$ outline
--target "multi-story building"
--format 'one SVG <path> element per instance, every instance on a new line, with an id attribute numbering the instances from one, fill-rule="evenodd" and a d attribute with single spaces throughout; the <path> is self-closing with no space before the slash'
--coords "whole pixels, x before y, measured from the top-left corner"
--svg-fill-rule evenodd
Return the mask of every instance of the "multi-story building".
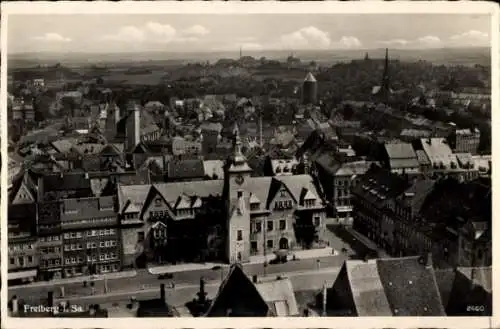
<path id="1" fill-rule="evenodd" d="M 313 172 L 317 174 L 317 179 L 320 183 L 323 191 L 325 195 L 326 201 L 333 211 L 333 216 L 336 220 L 336 223 L 352 225 L 352 215 L 353 207 L 351 190 L 368 170 L 373 162 L 363 160 L 343 163 L 338 161 L 329 154 L 325 153 L 316 159 Z"/>
<path id="2" fill-rule="evenodd" d="M 425 160 L 428 170 L 426 171 L 437 176 L 443 176 L 454 177 L 460 180 L 473 180 L 480 174 L 470 153 L 453 153 L 446 138 L 430 138 L 428 139 L 421 139 L 419 144 L 417 145 L 425 154 L 428 162 Z M 421 167 L 424 163 L 423 156 L 421 153 L 419 160 Z"/>
<path id="3" fill-rule="evenodd" d="M 104 197 L 97 197 L 73 199 L 65 199 L 61 201 L 61 224 L 63 240 L 63 260 L 64 276 L 69 277 L 87 274 L 106 273 L 120 270 L 121 248 L 119 231 L 113 196 L 108 196 Z"/>
<path id="4" fill-rule="evenodd" d="M 193 155 L 198 155 L 202 154 L 202 141 L 198 140 L 191 140 L 181 137 L 177 136 L 172 139 L 172 153 L 174 156 Z"/>
<path id="5" fill-rule="evenodd" d="M 409 143 L 385 143 L 384 147 L 385 153 L 384 163 L 393 173 L 397 173 L 416 174 L 420 173 L 420 165 L 415 152 L 411 144 Z"/>
<path id="6" fill-rule="evenodd" d="M 13 204 L 9 205 L 8 228 L 8 281 L 14 280 L 31 281 L 35 279 L 38 274 L 38 263 L 39 265 L 36 226 L 36 217 L 37 215 L 35 203 L 26 203 L 24 204 Z"/>
<path id="7" fill-rule="evenodd" d="M 286 252 L 303 246 L 308 247 L 321 242 L 325 227 L 325 216 L 324 205 L 310 175 L 298 175 L 267 177 L 251 177 L 252 170 L 248 165 L 241 151 L 241 141 L 236 128 L 233 152 L 226 165 L 224 179 L 136 186 L 119 186 L 119 211 L 122 223 L 130 217 L 134 224 L 138 221 L 143 224 L 135 227 L 131 224 L 123 241 L 123 247 L 127 252 L 129 262 L 133 262 L 138 250 L 143 250 L 151 255 L 155 253 L 151 246 L 162 245 L 151 242 L 155 237 L 154 227 L 167 227 L 167 249 L 174 250 L 178 257 L 183 254 L 184 259 L 203 257 L 222 258 L 231 262 L 248 262 L 251 255 L 262 255 L 279 250 Z M 162 234 L 156 234 L 158 239 L 163 239 Z M 187 250 L 193 254 L 187 255 Z M 176 255 L 166 255 L 170 258 Z"/>
<path id="8" fill-rule="evenodd" d="M 373 167 L 353 190 L 355 204 L 354 211 L 355 215 L 354 228 L 371 239 L 390 254 L 396 256 L 407 256 L 431 253 L 436 266 L 488 266 L 491 262 L 491 236 L 488 232 L 491 219 L 491 211 L 488 215 L 488 201 L 491 197 L 488 192 L 488 187 L 482 181 L 460 182 L 453 178 L 437 180 L 421 177 L 410 179 L 406 176 L 400 176 L 383 169 Z M 467 222 L 463 219 L 471 216 L 476 219 Z"/>
<path id="9" fill-rule="evenodd" d="M 454 133 L 450 137 L 450 143 L 455 152 L 460 153 L 467 153 L 476 154 L 479 146 L 481 134 L 478 128 L 473 129 L 475 130 L 467 129 L 456 129 Z"/>
<path id="10" fill-rule="evenodd" d="M 58 201 L 53 201 L 47 202 L 38 203 L 38 221 L 37 225 L 38 229 L 38 242 L 40 259 L 39 264 L 40 277 L 48 279 L 56 279 L 62 277 L 62 256 L 63 244 L 61 230 L 61 203 Z"/>

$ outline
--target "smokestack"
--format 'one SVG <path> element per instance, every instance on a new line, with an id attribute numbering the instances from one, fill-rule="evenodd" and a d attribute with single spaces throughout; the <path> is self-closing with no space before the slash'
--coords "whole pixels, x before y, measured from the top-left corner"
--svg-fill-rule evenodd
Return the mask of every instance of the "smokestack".
<path id="1" fill-rule="evenodd" d="M 48 294 L 48 308 L 53 307 L 54 301 L 54 296 L 53 291 L 49 291 Z"/>
<path id="2" fill-rule="evenodd" d="M 162 301 L 165 301 L 166 296 L 165 291 L 165 284 L 162 283 L 160 286 L 160 297 Z"/>

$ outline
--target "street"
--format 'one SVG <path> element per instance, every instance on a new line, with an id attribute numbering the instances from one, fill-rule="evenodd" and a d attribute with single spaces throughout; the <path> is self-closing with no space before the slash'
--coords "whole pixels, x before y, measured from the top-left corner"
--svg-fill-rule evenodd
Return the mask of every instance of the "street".
<path id="1" fill-rule="evenodd" d="M 49 291 L 53 291 L 55 298 L 60 298 L 60 287 L 64 285 L 64 298 L 90 296 L 93 290 L 96 295 L 104 293 L 105 287 L 105 281 L 95 281 L 93 288 L 89 287 L 91 286 L 84 287 L 82 282 L 76 283 L 59 284 L 55 283 L 44 286 L 33 286 L 9 287 L 8 293 L 9 299 L 16 295 L 18 299 L 34 303 L 46 298 Z M 119 278 L 111 280 L 107 280 L 107 293 L 145 290 L 152 288 L 159 289 L 160 283 L 165 282 L 168 287 L 169 280 L 158 280 L 157 276 L 152 275 L 145 270 L 139 270 L 136 277 L 130 278 Z M 178 287 L 183 284 L 197 284 L 202 276 L 207 281 L 220 281 L 227 273 L 227 267 L 223 267 L 218 270 L 204 269 L 175 273 L 174 278 L 175 283 Z M 268 265 L 265 271 L 268 274 L 278 274 L 302 271 L 317 270 L 318 266 L 317 259 L 301 259 L 296 261 L 290 261 L 284 264 Z M 348 256 L 342 254 L 337 256 L 331 256 L 319 258 L 319 268 L 340 267 Z M 243 264 L 244 271 L 248 276 L 257 275 L 264 275 L 264 268 L 263 264 Z"/>
<path id="2" fill-rule="evenodd" d="M 159 298 L 160 294 L 160 282 L 157 282 L 156 286 L 143 290 L 137 289 L 133 291 L 123 291 L 100 295 L 68 298 L 63 299 L 73 304 L 84 306 L 92 304 L 98 304 L 105 308 L 115 307 L 117 306 L 123 307 L 130 302 L 130 298 L 133 296 L 140 300 L 152 298 Z M 331 287 L 341 267 L 330 267 L 324 269 L 287 273 L 281 273 L 291 279 L 295 291 L 299 291 L 320 290 L 325 282 Z M 190 284 L 176 285 L 175 289 L 166 287 L 166 297 L 169 304 L 173 306 L 183 306 L 186 302 L 191 301 L 199 290 L 199 284 Z M 206 282 L 205 288 L 208 298 L 214 298 L 218 290 L 220 284 L 220 280 L 215 280 Z M 273 276 L 266 276 L 272 278 Z"/>

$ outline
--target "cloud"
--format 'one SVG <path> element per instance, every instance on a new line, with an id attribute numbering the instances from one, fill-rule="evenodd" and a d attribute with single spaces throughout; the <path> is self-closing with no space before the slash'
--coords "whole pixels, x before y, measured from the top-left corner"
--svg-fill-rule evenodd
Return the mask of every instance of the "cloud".
<path id="1" fill-rule="evenodd" d="M 329 48 L 332 43 L 328 33 L 321 30 L 313 26 L 309 26 L 301 29 L 297 31 L 281 36 L 280 41 L 283 47 L 295 49 L 314 48 L 324 49 Z"/>
<path id="2" fill-rule="evenodd" d="M 362 46 L 362 45 L 361 41 L 357 38 L 352 36 L 343 36 L 340 40 L 340 41 L 334 44 L 336 47 L 337 48 L 349 48 L 347 49 L 358 48 Z"/>
<path id="3" fill-rule="evenodd" d="M 441 40 L 439 37 L 435 36 L 427 35 L 429 36 L 425 36 L 418 39 L 417 42 L 418 43 L 422 45 L 431 47 L 433 46 L 437 46 L 441 44 Z"/>
<path id="4" fill-rule="evenodd" d="M 255 51 L 264 49 L 264 47 L 262 44 L 258 43 L 250 42 L 245 42 L 247 43 L 243 43 L 241 46 L 242 51 Z"/>
<path id="5" fill-rule="evenodd" d="M 190 42 L 197 41 L 199 36 L 203 36 L 209 33 L 208 29 L 200 25 L 195 25 L 183 31 L 179 31 L 170 25 L 156 22 L 149 22 L 142 26 L 125 26 L 120 28 L 116 33 L 103 36 L 102 39 L 107 40 L 125 42 L 129 42 L 131 41 L 136 42 L 159 43 L 184 42 Z"/>
<path id="6" fill-rule="evenodd" d="M 401 39 L 400 38 L 381 41 L 376 42 L 385 46 L 401 47 L 405 48 L 418 47 L 435 47 L 443 45 L 442 41 L 438 36 L 427 35 L 429 36 L 424 36 L 413 40 Z"/>
<path id="7" fill-rule="evenodd" d="M 199 25 L 195 25 L 183 30 L 183 34 L 185 35 L 200 36 L 204 36 L 210 33 L 210 32 L 206 27 Z"/>
<path id="8" fill-rule="evenodd" d="M 471 30 L 461 34 L 453 35 L 449 38 L 452 44 L 465 46 L 468 45 L 473 46 L 484 45 L 488 45 L 490 42 L 490 37 L 488 33 L 475 30 Z"/>
<path id="9" fill-rule="evenodd" d="M 405 46 L 409 44 L 410 42 L 410 41 L 403 39 L 393 39 L 385 41 L 380 41 L 379 43 L 390 46 Z"/>
<path id="10" fill-rule="evenodd" d="M 69 38 L 65 37 L 60 34 L 51 32 L 47 33 L 43 34 L 45 35 L 34 37 L 35 41 L 36 40 L 48 42 L 69 42 L 73 41 Z"/>

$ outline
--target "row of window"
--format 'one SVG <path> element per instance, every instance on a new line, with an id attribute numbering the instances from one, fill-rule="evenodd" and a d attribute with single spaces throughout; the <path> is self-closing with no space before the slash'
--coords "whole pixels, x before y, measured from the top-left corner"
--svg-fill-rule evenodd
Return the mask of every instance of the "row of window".
<path id="1" fill-rule="evenodd" d="M 22 257 L 11 257 L 10 260 L 10 265 L 23 266 L 27 266 L 33 264 L 34 260 L 34 257 L 32 256 L 26 256 Z"/>
<path id="2" fill-rule="evenodd" d="M 34 244 L 30 243 L 26 244 L 17 244 L 9 246 L 9 252 L 25 251 L 29 250 L 33 250 L 34 248 Z"/>
<path id="3" fill-rule="evenodd" d="M 59 235 L 55 235 L 53 236 L 39 237 L 39 241 L 41 242 L 45 242 L 60 241 L 60 237 Z"/>
<path id="4" fill-rule="evenodd" d="M 113 260 L 118 259 L 118 255 L 116 253 L 112 252 L 112 253 L 101 254 L 99 255 L 99 259 L 100 261 Z M 75 264 L 79 264 L 83 262 L 83 257 L 79 256 L 77 257 L 71 257 L 65 258 L 65 264 L 68 265 Z M 91 255 L 93 256 L 87 256 L 87 262 L 96 262 L 97 260 L 97 256 L 95 255 Z"/>
<path id="5" fill-rule="evenodd" d="M 262 222 L 259 220 L 252 223 L 251 228 L 251 232 L 254 233 L 258 233 L 262 231 Z M 267 231 L 269 232 L 274 230 L 274 221 L 272 220 L 267 220 Z M 286 230 L 287 225 L 286 224 L 286 220 L 279 220 L 279 230 Z"/>
<path id="6" fill-rule="evenodd" d="M 68 251 L 83 250 L 83 244 L 77 243 L 78 244 L 73 244 L 65 245 L 64 247 L 64 251 Z M 102 248 L 113 247 L 117 246 L 117 241 L 113 240 L 108 240 L 106 241 L 100 241 L 99 243 L 99 247 Z M 86 247 L 86 249 L 94 249 L 98 247 L 98 246 L 97 242 L 87 242 Z"/>
<path id="7" fill-rule="evenodd" d="M 285 200 L 283 201 L 277 201 L 276 200 L 274 209 L 289 209 L 293 208 L 293 200 Z"/>
<path id="8" fill-rule="evenodd" d="M 116 229 L 112 228 L 108 228 L 110 229 L 90 230 L 85 232 L 87 237 L 96 236 L 105 236 L 112 235 L 116 234 Z M 82 238 L 84 232 L 72 232 L 70 233 L 64 233 L 64 239 Z"/>
<path id="9" fill-rule="evenodd" d="M 119 268 L 118 264 L 110 264 L 112 265 L 106 264 L 104 264 L 97 267 L 97 271 L 100 273 L 115 272 L 119 270 Z M 67 268 L 65 269 L 65 273 L 66 277 L 70 277 L 79 275 L 83 275 L 81 266 L 76 266 L 72 268 Z"/>
<path id="10" fill-rule="evenodd" d="M 257 253 L 259 250 L 258 245 L 259 245 L 258 241 L 251 241 L 250 245 L 251 251 L 251 253 Z M 269 249 L 273 249 L 275 244 L 274 245 L 274 240 L 270 239 L 268 240 L 266 240 L 266 248 Z"/>
<path id="11" fill-rule="evenodd" d="M 58 258 L 54 259 L 41 260 L 40 265 L 41 268 L 45 268 L 53 266 L 60 266 L 61 264 L 61 260 Z"/>
<path id="12" fill-rule="evenodd" d="M 61 252 L 61 248 L 56 246 L 52 246 L 54 247 L 43 247 L 39 248 L 40 253 L 43 254 L 59 253 Z"/>

